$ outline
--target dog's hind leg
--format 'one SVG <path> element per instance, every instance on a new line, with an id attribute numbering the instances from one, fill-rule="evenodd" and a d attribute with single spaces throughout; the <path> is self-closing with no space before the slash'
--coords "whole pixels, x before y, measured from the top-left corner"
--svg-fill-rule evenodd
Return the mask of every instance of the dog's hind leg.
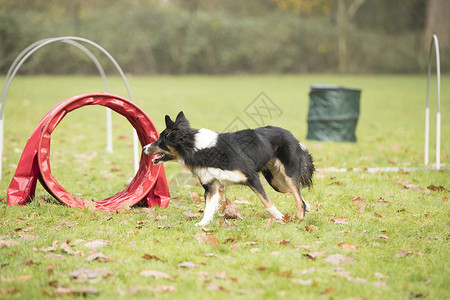
<path id="1" fill-rule="evenodd" d="M 220 189 L 220 183 L 215 181 L 204 186 L 205 190 L 205 204 L 204 215 L 202 219 L 199 223 L 195 224 L 197 226 L 205 226 L 212 222 L 215 213 L 218 209 L 219 205 L 219 202 L 222 197 L 222 193 Z"/>
<path id="2" fill-rule="evenodd" d="M 265 192 L 261 183 L 260 179 L 258 175 L 256 175 L 248 179 L 247 184 L 255 193 L 259 198 L 268 212 L 269 212 L 271 216 L 278 220 L 283 220 L 284 216 L 272 203 Z"/>

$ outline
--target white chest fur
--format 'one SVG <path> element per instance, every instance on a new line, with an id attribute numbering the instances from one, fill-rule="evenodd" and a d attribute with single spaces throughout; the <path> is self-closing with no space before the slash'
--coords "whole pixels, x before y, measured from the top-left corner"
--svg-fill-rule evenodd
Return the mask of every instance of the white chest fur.
<path id="1" fill-rule="evenodd" d="M 199 178 L 201 184 L 206 184 L 216 180 L 220 182 L 220 183 L 224 185 L 233 184 L 237 184 L 246 182 L 247 178 L 242 172 L 235 170 L 234 171 L 230 170 L 224 170 L 217 168 L 197 168 L 191 171 Z"/>

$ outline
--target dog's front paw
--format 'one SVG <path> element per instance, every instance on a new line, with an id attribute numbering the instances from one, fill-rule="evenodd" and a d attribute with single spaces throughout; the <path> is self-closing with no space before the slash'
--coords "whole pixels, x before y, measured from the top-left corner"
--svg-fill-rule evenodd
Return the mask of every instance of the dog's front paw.
<path id="1" fill-rule="evenodd" d="M 266 209 L 272 217 L 276 219 L 281 221 L 282 219 L 283 221 L 284 216 L 275 206 L 271 206 L 273 207 L 267 208 Z"/>
<path id="2" fill-rule="evenodd" d="M 211 220 L 206 220 L 202 219 L 200 222 L 195 224 L 195 226 L 199 227 L 208 226 L 206 225 L 210 224 Z"/>
<path id="3" fill-rule="evenodd" d="M 304 200 L 305 206 L 305 210 L 306 212 L 310 212 L 310 205 L 305 201 Z"/>

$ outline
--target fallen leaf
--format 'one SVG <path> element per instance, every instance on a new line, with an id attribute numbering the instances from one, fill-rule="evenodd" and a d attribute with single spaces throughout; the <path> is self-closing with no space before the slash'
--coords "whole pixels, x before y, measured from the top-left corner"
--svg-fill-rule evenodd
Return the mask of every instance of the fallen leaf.
<path id="1" fill-rule="evenodd" d="M 311 274 L 317 271 L 318 270 L 314 267 L 310 267 L 312 268 L 302 270 L 295 272 L 298 273 L 300 275 Z"/>
<path id="2" fill-rule="evenodd" d="M 140 276 L 149 277 L 153 277 L 157 279 L 161 279 L 159 278 L 166 279 L 170 279 L 173 277 L 167 273 L 161 271 L 151 270 L 144 270 L 140 272 Z"/>
<path id="3" fill-rule="evenodd" d="M 391 150 L 394 151 L 400 151 L 402 150 L 402 146 L 399 144 L 394 144 L 391 146 Z"/>
<path id="4" fill-rule="evenodd" d="M 60 241 L 57 240 L 53 241 L 53 242 L 51 247 L 43 248 L 38 248 L 40 249 L 33 248 L 34 251 L 48 252 L 52 252 L 57 250 L 57 247 L 60 243 Z"/>
<path id="5" fill-rule="evenodd" d="M 325 290 L 320 293 L 322 294 L 328 294 L 334 291 L 334 288 L 331 286 L 325 289 Z"/>
<path id="6" fill-rule="evenodd" d="M 357 196 L 353 198 L 352 203 L 352 204 L 365 203 L 367 202 L 367 199 L 363 198 L 359 196 Z"/>
<path id="7" fill-rule="evenodd" d="M 99 290 L 93 287 L 75 287 L 71 286 L 67 287 L 59 285 L 55 285 L 57 286 L 54 286 L 55 290 L 56 293 L 61 296 L 62 295 L 79 295 L 96 294 L 100 292 Z"/>
<path id="8" fill-rule="evenodd" d="M 208 239 L 206 233 L 202 232 L 200 232 L 193 235 L 193 236 L 200 244 L 202 243 L 206 243 Z"/>
<path id="9" fill-rule="evenodd" d="M 95 251 L 99 248 L 111 243 L 111 241 L 106 239 L 97 239 L 99 240 L 95 240 L 85 243 L 84 246 L 94 251 Z"/>
<path id="10" fill-rule="evenodd" d="M 40 263 L 36 263 L 32 260 L 28 259 L 23 259 L 21 263 L 28 266 L 33 265 L 39 264 Z"/>
<path id="11" fill-rule="evenodd" d="M 92 261 L 97 260 L 105 262 L 110 261 L 108 257 L 101 252 L 94 252 L 90 254 L 89 254 L 86 259 L 88 261 Z"/>
<path id="12" fill-rule="evenodd" d="M 226 289 L 218 284 L 218 283 L 213 282 L 211 283 L 210 283 L 204 287 L 205 290 L 216 291 L 223 291 Z"/>
<path id="13" fill-rule="evenodd" d="M 87 269 L 83 267 L 79 269 L 72 272 L 68 274 L 70 277 L 77 278 L 86 276 L 86 277 L 90 279 L 93 278 L 100 276 L 106 277 L 110 275 L 110 273 L 109 269 L 105 268 Z"/>
<path id="14" fill-rule="evenodd" d="M 148 260 L 152 260 L 163 261 L 162 259 L 157 256 L 150 254 L 144 254 L 142 257 L 143 259 Z"/>
<path id="15" fill-rule="evenodd" d="M 276 241 L 277 244 L 282 244 L 282 245 L 290 243 L 293 239 L 284 239 L 282 240 Z"/>
<path id="16" fill-rule="evenodd" d="M 388 203 L 390 202 L 386 200 L 381 197 L 380 197 L 378 201 L 380 203 Z"/>
<path id="17" fill-rule="evenodd" d="M 376 272 L 375 271 L 374 276 L 379 279 L 383 279 L 387 277 L 383 274 L 378 272 Z"/>
<path id="18" fill-rule="evenodd" d="M 19 237 L 24 240 L 28 241 L 31 240 L 35 240 L 39 239 L 39 236 L 32 235 L 26 234 L 19 234 Z"/>
<path id="19" fill-rule="evenodd" d="M 64 259 L 64 256 L 62 254 L 48 253 L 49 254 L 45 254 L 44 257 L 51 259 Z"/>
<path id="20" fill-rule="evenodd" d="M 232 251 L 233 250 L 234 250 L 238 248 L 241 244 L 242 243 L 238 242 L 236 243 L 232 243 L 230 247 Z"/>
<path id="21" fill-rule="evenodd" d="M 215 235 L 211 234 L 209 234 L 208 237 L 208 241 L 211 245 L 216 247 L 219 246 L 220 243 L 218 239 Z"/>
<path id="22" fill-rule="evenodd" d="M 235 204 L 231 203 L 231 201 L 227 198 L 223 204 L 222 203 L 222 207 L 221 212 L 224 214 L 225 218 L 234 219 L 242 219 L 242 217 L 238 209 L 238 206 Z"/>
<path id="23" fill-rule="evenodd" d="M 259 248 L 251 248 L 250 251 L 252 253 L 260 252 L 262 250 Z"/>
<path id="24" fill-rule="evenodd" d="M 346 218 L 336 217 L 334 217 L 330 220 L 332 221 L 336 224 L 348 224 L 348 222 Z"/>
<path id="25" fill-rule="evenodd" d="M 287 270 L 284 270 L 275 272 L 274 275 L 275 276 L 281 276 L 290 277 L 293 272 L 293 270 L 289 270 L 291 269 Z"/>
<path id="26" fill-rule="evenodd" d="M 282 221 L 284 222 L 282 223 L 288 223 L 292 221 L 292 219 L 290 215 L 289 214 L 285 214 L 283 217 Z"/>
<path id="27" fill-rule="evenodd" d="M 385 239 L 389 239 L 389 236 L 386 234 L 380 234 L 382 235 L 378 236 L 378 238 Z"/>
<path id="28" fill-rule="evenodd" d="M 355 245 L 348 243 L 339 243 L 338 246 L 347 251 L 356 251 L 356 249 L 357 249 Z"/>
<path id="29" fill-rule="evenodd" d="M 275 255 L 276 256 L 281 254 L 281 251 L 273 251 L 272 250 L 271 255 Z"/>
<path id="30" fill-rule="evenodd" d="M 305 226 L 305 228 L 306 230 L 311 232 L 312 231 L 316 231 L 320 229 L 316 226 L 314 225 L 307 225 L 309 226 Z"/>
<path id="31" fill-rule="evenodd" d="M 340 254 L 333 254 L 324 259 L 326 261 L 336 265 L 341 264 L 346 258 L 346 257 Z"/>
<path id="32" fill-rule="evenodd" d="M 413 254 L 413 252 L 409 250 L 400 250 L 399 253 L 398 253 L 394 256 L 397 258 L 401 258 L 406 256 L 409 255 Z"/>
<path id="33" fill-rule="evenodd" d="M 196 264 L 195 263 L 186 261 L 187 262 L 183 262 L 177 265 L 178 267 L 182 268 L 186 268 L 190 269 L 191 268 L 195 268 L 196 266 Z"/>
<path id="34" fill-rule="evenodd" d="M 448 189 L 441 185 L 440 186 L 430 185 L 426 187 L 428 188 L 427 189 L 431 191 L 448 191 L 446 192 L 450 191 L 450 189 Z"/>
<path id="35" fill-rule="evenodd" d="M 19 245 L 19 242 L 10 240 L 0 240 L 0 248 L 5 247 L 11 247 L 17 245 Z"/>
<path id="36" fill-rule="evenodd" d="M 193 191 L 190 196 L 191 196 L 191 199 L 195 202 L 203 202 L 203 197 L 200 197 L 197 192 Z"/>
<path id="37" fill-rule="evenodd" d="M 396 165 L 397 163 L 397 161 L 393 158 L 389 158 L 387 159 L 389 163 Z"/>
<path id="38" fill-rule="evenodd" d="M 1 289 L 0 290 L 0 295 L 3 295 L 14 294 L 20 291 L 19 290 L 18 288 L 3 288 Z"/>
<path id="39" fill-rule="evenodd" d="M 306 256 L 308 258 L 315 260 L 316 258 L 321 256 L 327 252 L 325 251 L 318 251 L 316 252 L 312 252 L 304 254 L 304 256 Z"/>
<path id="40" fill-rule="evenodd" d="M 293 278 L 292 277 L 291 282 L 295 284 L 299 284 L 305 286 L 307 286 L 312 285 L 313 281 L 312 279 L 305 279 L 307 280 L 297 278 Z"/>
<path id="41" fill-rule="evenodd" d="M 141 287 L 133 287 L 128 289 L 128 294 L 131 295 L 136 293 L 140 291 L 148 291 L 160 293 L 166 293 L 173 292 L 177 291 L 177 288 L 175 286 L 169 285 L 151 285 L 153 286 Z"/>
<path id="42" fill-rule="evenodd" d="M 69 254 L 73 254 L 75 252 L 72 249 L 69 244 L 69 241 L 68 241 L 64 242 L 64 243 L 60 245 L 60 249 L 64 252 Z"/>
<path id="43" fill-rule="evenodd" d="M 380 281 L 375 281 L 377 282 L 373 282 L 373 285 L 376 287 L 383 288 L 387 286 L 386 282 Z"/>
<path id="44" fill-rule="evenodd" d="M 0 276 L 2 282 L 8 282 L 21 281 L 25 281 L 30 279 L 31 277 L 32 279 L 32 275 L 21 275 L 23 276 L 13 277 L 6 278 L 2 276 Z"/>

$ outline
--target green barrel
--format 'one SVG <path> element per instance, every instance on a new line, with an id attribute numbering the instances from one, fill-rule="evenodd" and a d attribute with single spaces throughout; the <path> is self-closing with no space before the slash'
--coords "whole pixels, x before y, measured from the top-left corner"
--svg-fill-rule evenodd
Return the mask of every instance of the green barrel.
<path id="1" fill-rule="evenodd" d="M 361 90 L 347 88 L 331 85 L 323 85 L 315 84 L 311 85 L 308 118 L 308 126 L 307 139 L 323 141 L 348 142 L 356 142 L 356 137 L 355 132 L 360 110 L 360 100 Z"/>

